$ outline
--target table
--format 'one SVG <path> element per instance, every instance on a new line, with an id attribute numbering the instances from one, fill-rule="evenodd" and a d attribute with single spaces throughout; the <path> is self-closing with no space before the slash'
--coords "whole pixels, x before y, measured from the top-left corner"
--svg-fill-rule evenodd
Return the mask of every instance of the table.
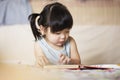
<path id="1" fill-rule="evenodd" d="M 103 70 L 76 70 L 60 69 L 46 69 L 38 68 L 34 66 L 30 65 L 18 64 L 6 64 L 0 63 L 0 80 L 120 80 L 120 69 Z"/>

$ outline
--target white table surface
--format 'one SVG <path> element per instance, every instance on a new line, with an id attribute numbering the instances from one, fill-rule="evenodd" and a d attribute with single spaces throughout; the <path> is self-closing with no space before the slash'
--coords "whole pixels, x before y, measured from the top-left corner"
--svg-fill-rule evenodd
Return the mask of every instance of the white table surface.
<path id="1" fill-rule="evenodd" d="M 44 69 L 38 68 L 34 66 L 29 65 L 17 64 L 0 64 L 0 80 L 120 80 L 120 69 L 104 70 L 76 70 L 60 69 Z"/>

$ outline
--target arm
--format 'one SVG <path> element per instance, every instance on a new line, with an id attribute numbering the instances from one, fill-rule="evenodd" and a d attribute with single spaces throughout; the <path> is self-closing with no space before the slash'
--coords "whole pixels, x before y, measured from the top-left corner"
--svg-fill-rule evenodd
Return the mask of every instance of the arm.
<path id="1" fill-rule="evenodd" d="M 71 50 L 71 62 L 70 60 L 71 64 L 81 64 L 81 61 L 79 53 L 77 47 L 75 40 L 71 37 L 70 38 Z"/>
<path id="2" fill-rule="evenodd" d="M 34 45 L 34 52 L 36 60 L 36 66 L 41 67 L 45 66 L 45 65 L 49 64 L 49 62 L 43 52 L 37 40 Z"/>

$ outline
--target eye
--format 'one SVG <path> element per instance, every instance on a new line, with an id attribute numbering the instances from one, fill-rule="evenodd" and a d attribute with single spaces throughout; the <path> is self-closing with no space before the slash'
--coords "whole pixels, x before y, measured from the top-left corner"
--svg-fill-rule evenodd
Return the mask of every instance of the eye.
<path id="1" fill-rule="evenodd" d="M 66 31 L 66 33 L 69 33 L 71 31 Z"/>
<path id="2" fill-rule="evenodd" d="M 59 32 L 54 33 L 58 35 L 61 33 Z"/>

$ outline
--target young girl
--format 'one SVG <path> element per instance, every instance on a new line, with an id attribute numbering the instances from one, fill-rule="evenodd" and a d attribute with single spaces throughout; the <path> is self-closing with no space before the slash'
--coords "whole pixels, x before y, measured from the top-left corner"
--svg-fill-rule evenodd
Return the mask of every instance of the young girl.
<path id="1" fill-rule="evenodd" d="M 31 14 L 29 17 L 29 19 L 32 31 L 35 38 L 35 43 L 34 47 L 35 49 L 36 65 L 38 66 L 42 66 L 50 64 L 80 64 L 81 62 L 80 58 L 76 45 L 75 41 L 70 35 L 69 37 L 70 30 L 72 27 L 73 23 L 73 19 L 70 13 L 66 7 L 60 3 L 56 2 L 54 3 L 53 3 L 46 5 L 40 14 Z"/>

